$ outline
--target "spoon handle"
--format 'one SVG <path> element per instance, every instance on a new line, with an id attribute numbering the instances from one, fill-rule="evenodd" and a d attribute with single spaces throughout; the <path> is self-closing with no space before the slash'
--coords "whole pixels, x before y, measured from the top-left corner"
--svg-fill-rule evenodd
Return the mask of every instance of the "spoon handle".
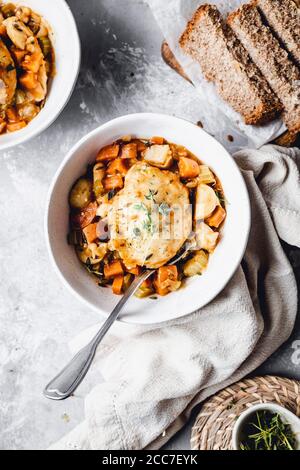
<path id="1" fill-rule="evenodd" d="M 153 272 L 152 270 L 147 270 L 135 279 L 117 304 L 92 340 L 76 354 L 57 376 L 45 387 L 44 392 L 45 397 L 55 400 L 62 400 L 70 396 L 77 388 L 87 373 L 92 362 L 99 344 L 117 318 L 126 303 L 139 287 Z"/>

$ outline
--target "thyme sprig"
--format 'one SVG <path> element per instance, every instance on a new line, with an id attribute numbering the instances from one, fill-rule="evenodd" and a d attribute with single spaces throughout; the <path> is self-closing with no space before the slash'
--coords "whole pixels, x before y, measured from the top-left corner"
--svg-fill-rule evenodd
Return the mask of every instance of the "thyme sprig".
<path id="1" fill-rule="evenodd" d="M 256 418 L 254 422 L 250 422 L 246 427 L 244 434 L 246 435 L 246 441 L 240 443 L 240 450 L 296 450 L 296 438 L 289 424 L 284 423 L 278 413 L 276 414 L 270 412 L 266 410 L 256 412 Z"/>

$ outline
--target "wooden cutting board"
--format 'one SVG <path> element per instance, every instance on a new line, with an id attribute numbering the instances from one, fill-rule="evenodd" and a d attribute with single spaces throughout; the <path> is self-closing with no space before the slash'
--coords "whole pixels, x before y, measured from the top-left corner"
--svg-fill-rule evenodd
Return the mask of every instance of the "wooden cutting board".
<path id="1" fill-rule="evenodd" d="M 186 80 L 192 83 L 177 60 L 169 47 L 167 42 L 163 41 L 161 48 L 161 53 L 162 57 L 166 64 L 170 67 Z M 300 147 L 300 134 L 291 134 L 288 130 L 276 139 L 274 141 L 275 144 L 287 147 L 296 146 Z"/>

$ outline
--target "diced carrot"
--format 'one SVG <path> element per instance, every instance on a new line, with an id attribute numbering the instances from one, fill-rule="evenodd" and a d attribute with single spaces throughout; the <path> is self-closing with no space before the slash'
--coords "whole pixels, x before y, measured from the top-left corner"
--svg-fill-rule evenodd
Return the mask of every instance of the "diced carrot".
<path id="1" fill-rule="evenodd" d="M 136 267 L 131 269 L 126 270 L 130 273 L 136 276 L 140 275 L 141 273 L 141 267 L 139 266 Z"/>
<path id="2" fill-rule="evenodd" d="M 149 289 L 153 287 L 153 284 L 151 279 L 150 277 L 148 278 L 144 281 L 143 282 L 140 287 L 145 289 Z"/>
<path id="3" fill-rule="evenodd" d="M 124 274 L 124 271 L 121 262 L 118 260 L 116 260 L 111 263 L 104 266 L 104 272 L 105 278 L 109 279 Z"/>
<path id="4" fill-rule="evenodd" d="M 137 144 L 137 151 L 140 152 L 144 151 L 147 147 L 146 146 L 142 141 L 138 139 L 134 139 L 132 142 Z"/>
<path id="5" fill-rule="evenodd" d="M 123 275 L 119 275 L 114 278 L 112 286 L 112 290 L 115 295 L 121 295 L 122 293 L 123 285 L 124 281 L 124 277 Z"/>
<path id="6" fill-rule="evenodd" d="M 200 171 L 199 166 L 197 162 L 189 158 L 183 157 L 182 156 L 179 160 L 178 164 L 180 177 L 185 179 L 194 178 L 198 176 Z"/>
<path id="7" fill-rule="evenodd" d="M 160 284 L 167 280 L 172 280 L 176 281 L 178 277 L 178 273 L 177 268 L 175 265 L 166 265 L 168 266 L 163 266 L 158 269 L 157 274 L 157 282 Z"/>
<path id="8" fill-rule="evenodd" d="M 205 222 L 210 226 L 217 228 L 219 227 L 225 218 L 226 216 L 226 212 L 223 207 L 219 206 L 217 206 L 217 207 L 211 216 L 206 219 Z"/>
<path id="9" fill-rule="evenodd" d="M 10 51 L 13 58 L 15 62 L 19 65 L 20 65 L 24 58 L 27 52 L 26 50 L 16 49 L 18 48 L 12 47 Z"/>
<path id="10" fill-rule="evenodd" d="M 153 136 L 150 140 L 150 141 L 152 144 L 156 144 L 160 145 L 164 144 L 165 141 L 163 137 L 157 136 Z"/>
<path id="11" fill-rule="evenodd" d="M 157 293 L 162 296 L 166 295 L 172 290 L 171 287 L 178 279 L 178 274 L 177 267 L 174 265 L 166 265 L 168 266 L 163 266 L 161 267 L 157 270 L 155 278 L 153 284 Z"/>
<path id="12" fill-rule="evenodd" d="M 157 284 L 157 283 L 156 279 L 153 284 L 154 284 L 155 290 L 155 292 L 161 296 L 164 296 L 166 295 L 171 291 L 167 288 L 163 288 Z"/>
<path id="13" fill-rule="evenodd" d="M 0 122 L 0 134 L 4 132 L 6 128 L 6 122 L 1 119 Z"/>
<path id="14" fill-rule="evenodd" d="M 107 170 L 107 174 L 110 175 L 120 174 L 123 176 L 125 176 L 128 170 L 127 161 L 118 157 L 119 158 L 117 158 L 109 163 Z"/>
<path id="15" fill-rule="evenodd" d="M 91 202 L 84 208 L 78 213 L 77 213 L 71 217 L 71 221 L 73 226 L 82 228 L 82 229 L 86 227 L 90 224 L 91 224 L 96 215 L 97 209 L 98 207 L 97 202 Z"/>
<path id="16" fill-rule="evenodd" d="M 30 71 L 26 71 L 19 79 L 19 81 L 22 87 L 28 90 L 32 90 L 36 88 L 38 84 L 36 74 Z"/>
<path id="17" fill-rule="evenodd" d="M 7 128 L 8 132 L 14 132 L 18 130 L 20 130 L 25 127 L 27 126 L 26 122 L 22 120 L 23 121 L 21 121 L 14 123 L 9 123 L 7 124 Z"/>
<path id="18" fill-rule="evenodd" d="M 6 114 L 7 118 L 10 123 L 15 123 L 20 121 L 20 117 L 16 109 L 12 107 L 11 107 L 6 110 Z"/>
<path id="19" fill-rule="evenodd" d="M 97 238 L 97 233 L 96 229 L 97 227 L 97 223 L 93 223 L 91 224 L 90 224 L 83 229 L 83 232 L 85 236 L 86 240 L 88 244 L 94 242 Z"/>
<path id="20" fill-rule="evenodd" d="M 136 158 L 137 156 L 137 144 L 132 142 L 127 144 L 122 147 L 121 158 L 126 159 Z"/>
<path id="21" fill-rule="evenodd" d="M 103 182 L 104 188 L 107 191 L 114 189 L 119 189 L 123 188 L 123 179 L 121 175 L 117 174 L 115 175 L 106 177 Z"/>
<path id="22" fill-rule="evenodd" d="M 121 147 L 117 144 L 113 144 L 104 147 L 99 151 L 97 157 L 96 156 L 96 161 L 111 160 L 117 157 L 119 153 L 119 148 Z"/>
<path id="23" fill-rule="evenodd" d="M 0 27 L 0 36 L 5 37 L 7 36 L 7 31 L 5 25 L 1 24 Z"/>

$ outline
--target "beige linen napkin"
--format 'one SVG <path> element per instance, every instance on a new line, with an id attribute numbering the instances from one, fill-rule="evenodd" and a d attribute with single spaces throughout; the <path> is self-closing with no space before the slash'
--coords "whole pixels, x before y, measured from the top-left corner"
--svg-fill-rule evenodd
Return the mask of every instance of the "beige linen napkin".
<path id="1" fill-rule="evenodd" d="M 242 171 L 250 194 L 252 214 L 252 225 L 248 246 L 242 263 L 224 290 L 209 305 L 185 317 L 164 324 L 147 326 L 136 326 L 119 323 L 114 326 L 98 350 L 94 366 L 106 380 L 93 388 L 85 400 L 85 421 L 50 449 L 156 449 L 163 445 L 186 421 L 195 405 L 224 387 L 240 379 L 255 369 L 275 351 L 291 335 L 297 311 L 297 289 L 292 269 L 280 245 L 279 237 L 292 245 L 300 246 L 300 150 L 266 146 L 259 150 L 244 150 L 234 156 Z M 74 340 L 71 348 L 73 352 L 83 346 L 95 332 L 96 326 Z"/>

